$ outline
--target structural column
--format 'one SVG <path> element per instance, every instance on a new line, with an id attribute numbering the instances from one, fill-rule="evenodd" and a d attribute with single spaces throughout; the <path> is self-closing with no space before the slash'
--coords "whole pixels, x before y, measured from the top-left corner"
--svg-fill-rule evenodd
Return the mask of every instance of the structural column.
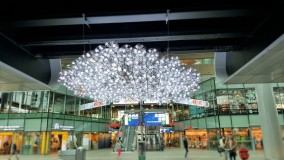
<path id="1" fill-rule="evenodd" d="M 184 146 L 183 145 L 183 137 L 181 132 L 179 134 L 180 146 L 181 150 Z M 186 137 L 186 134 L 184 134 L 184 137 Z"/>
<path id="2" fill-rule="evenodd" d="M 272 86 L 271 84 L 256 84 L 256 92 L 258 103 L 258 107 L 262 132 L 265 159 L 268 160 L 277 160 L 284 159 L 284 145 L 283 145 L 281 133 L 280 126 L 278 119 L 278 115 L 275 102 Z"/>
<path id="3" fill-rule="evenodd" d="M 9 93 L 2 93 L 1 96 L 1 100 L 0 113 L 4 113 L 4 110 L 5 106 L 8 102 Z"/>

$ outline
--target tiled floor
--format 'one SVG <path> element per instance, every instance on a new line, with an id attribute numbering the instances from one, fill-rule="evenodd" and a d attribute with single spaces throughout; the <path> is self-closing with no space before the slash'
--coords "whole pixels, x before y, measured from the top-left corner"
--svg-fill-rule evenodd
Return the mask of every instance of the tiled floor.
<path id="1" fill-rule="evenodd" d="M 185 150 L 180 148 L 172 148 L 170 149 L 165 149 L 164 151 L 156 152 L 152 151 L 150 152 L 146 152 L 146 160 L 184 160 L 187 158 L 184 158 Z M 218 151 L 206 150 L 201 150 L 189 149 L 188 157 L 187 160 L 225 160 L 224 156 L 220 156 L 217 152 Z M 117 158 L 117 153 L 112 151 L 111 149 L 103 149 L 99 150 L 95 150 L 87 151 L 86 154 L 86 160 L 116 160 Z M 57 160 L 59 159 L 57 155 L 33 155 L 28 156 L 26 155 L 20 155 L 20 160 Z M 120 159 L 123 160 L 138 160 L 138 153 L 139 152 L 136 151 L 132 152 L 123 152 Z M 262 151 L 250 151 L 250 156 L 249 160 L 264 160 Z M 0 160 L 8 160 L 8 156 L 0 156 Z M 236 160 L 241 160 L 238 156 Z M 16 159 L 17 158 L 13 157 L 12 160 Z"/>

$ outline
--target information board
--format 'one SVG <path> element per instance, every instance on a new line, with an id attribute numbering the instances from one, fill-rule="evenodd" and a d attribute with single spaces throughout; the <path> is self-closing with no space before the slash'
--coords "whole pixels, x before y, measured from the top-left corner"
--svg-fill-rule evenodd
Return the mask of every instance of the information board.
<path id="1" fill-rule="evenodd" d="M 168 124 L 169 124 L 169 120 L 168 115 L 167 113 L 145 113 L 144 116 L 144 125 L 147 126 L 162 126 Z"/>
<path id="2" fill-rule="evenodd" d="M 125 114 L 125 125 L 128 126 L 138 126 L 139 124 L 139 115 L 136 113 L 132 113 L 134 114 Z"/>

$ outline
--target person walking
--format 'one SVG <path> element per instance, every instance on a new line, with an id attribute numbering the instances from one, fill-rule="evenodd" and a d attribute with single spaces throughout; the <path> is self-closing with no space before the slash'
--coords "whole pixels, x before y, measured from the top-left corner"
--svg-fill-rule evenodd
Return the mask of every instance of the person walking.
<path id="1" fill-rule="evenodd" d="M 254 149 L 257 150 L 257 146 L 258 142 L 256 138 L 254 137 L 253 136 Z"/>
<path id="2" fill-rule="evenodd" d="M 19 160 L 19 157 L 17 153 L 17 147 L 15 143 L 13 143 L 11 149 L 11 153 L 8 159 L 8 160 L 12 160 L 11 159 L 14 154 L 16 156 L 16 160 Z"/>
<path id="3" fill-rule="evenodd" d="M 226 151 L 225 150 L 225 137 L 221 136 L 221 138 L 219 140 L 219 144 L 218 151 L 220 155 L 221 156 L 222 156 L 222 152 Z"/>
<path id="4" fill-rule="evenodd" d="M 186 151 L 185 154 L 185 158 L 187 158 L 188 150 L 188 142 L 186 137 L 184 137 L 183 141 L 184 147 Z"/>
<path id="5" fill-rule="evenodd" d="M 169 139 L 168 142 L 168 146 L 170 149 L 171 145 L 171 139 Z"/>
<path id="6" fill-rule="evenodd" d="M 115 150 L 118 152 L 117 156 L 117 160 L 120 160 L 121 152 L 123 147 L 121 142 L 122 141 L 118 140 L 115 146 Z"/>
<path id="7" fill-rule="evenodd" d="M 4 154 L 9 154 L 10 148 L 9 141 L 8 143 L 8 138 L 6 139 L 5 137 L 3 146 L 4 148 Z"/>
<path id="8" fill-rule="evenodd" d="M 233 136 L 234 135 L 230 135 L 229 139 L 226 141 L 225 146 L 229 146 L 230 152 L 229 150 L 229 154 L 230 160 L 234 159 L 232 160 L 236 160 L 236 157 L 237 153 L 236 155 L 237 148 L 237 144 Z"/>
<path id="9" fill-rule="evenodd" d="M 260 143 L 263 150 L 264 150 L 263 142 L 263 138 L 261 138 Z"/>
<path id="10" fill-rule="evenodd" d="M 118 140 L 122 141 L 123 133 L 121 129 L 118 133 Z"/>

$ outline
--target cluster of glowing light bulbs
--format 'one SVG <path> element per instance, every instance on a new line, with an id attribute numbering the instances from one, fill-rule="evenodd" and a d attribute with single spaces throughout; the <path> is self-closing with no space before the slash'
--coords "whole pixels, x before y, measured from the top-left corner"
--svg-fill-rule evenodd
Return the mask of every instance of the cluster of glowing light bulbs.
<path id="1" fill-rule="evenodd" d="M 195 69 L 183 67 L 180 63 L 179 58 L 166 55 L 160 55 L 156 48 L 146 49 L 142 44 L 138 44 L 134 47 L 127 44 L 124 45 L 120 48 L 118 44 L 113 42 L 108 42 L 104 45 L 100 45 L 76 59 L 72 63 L 68 68 L 60 72 L 58 82 L 65 86 L 79 96 L 86 96 L 91 98 L 95 101 L 109 101 L 113 102 L 123 100 L 137 100 L 141 101 L 146 100 L 150 100 L 162 102 L 181 101 L 190 98 L 193 92 L 197 91 L 199 89 L 200 75 Z"/>

